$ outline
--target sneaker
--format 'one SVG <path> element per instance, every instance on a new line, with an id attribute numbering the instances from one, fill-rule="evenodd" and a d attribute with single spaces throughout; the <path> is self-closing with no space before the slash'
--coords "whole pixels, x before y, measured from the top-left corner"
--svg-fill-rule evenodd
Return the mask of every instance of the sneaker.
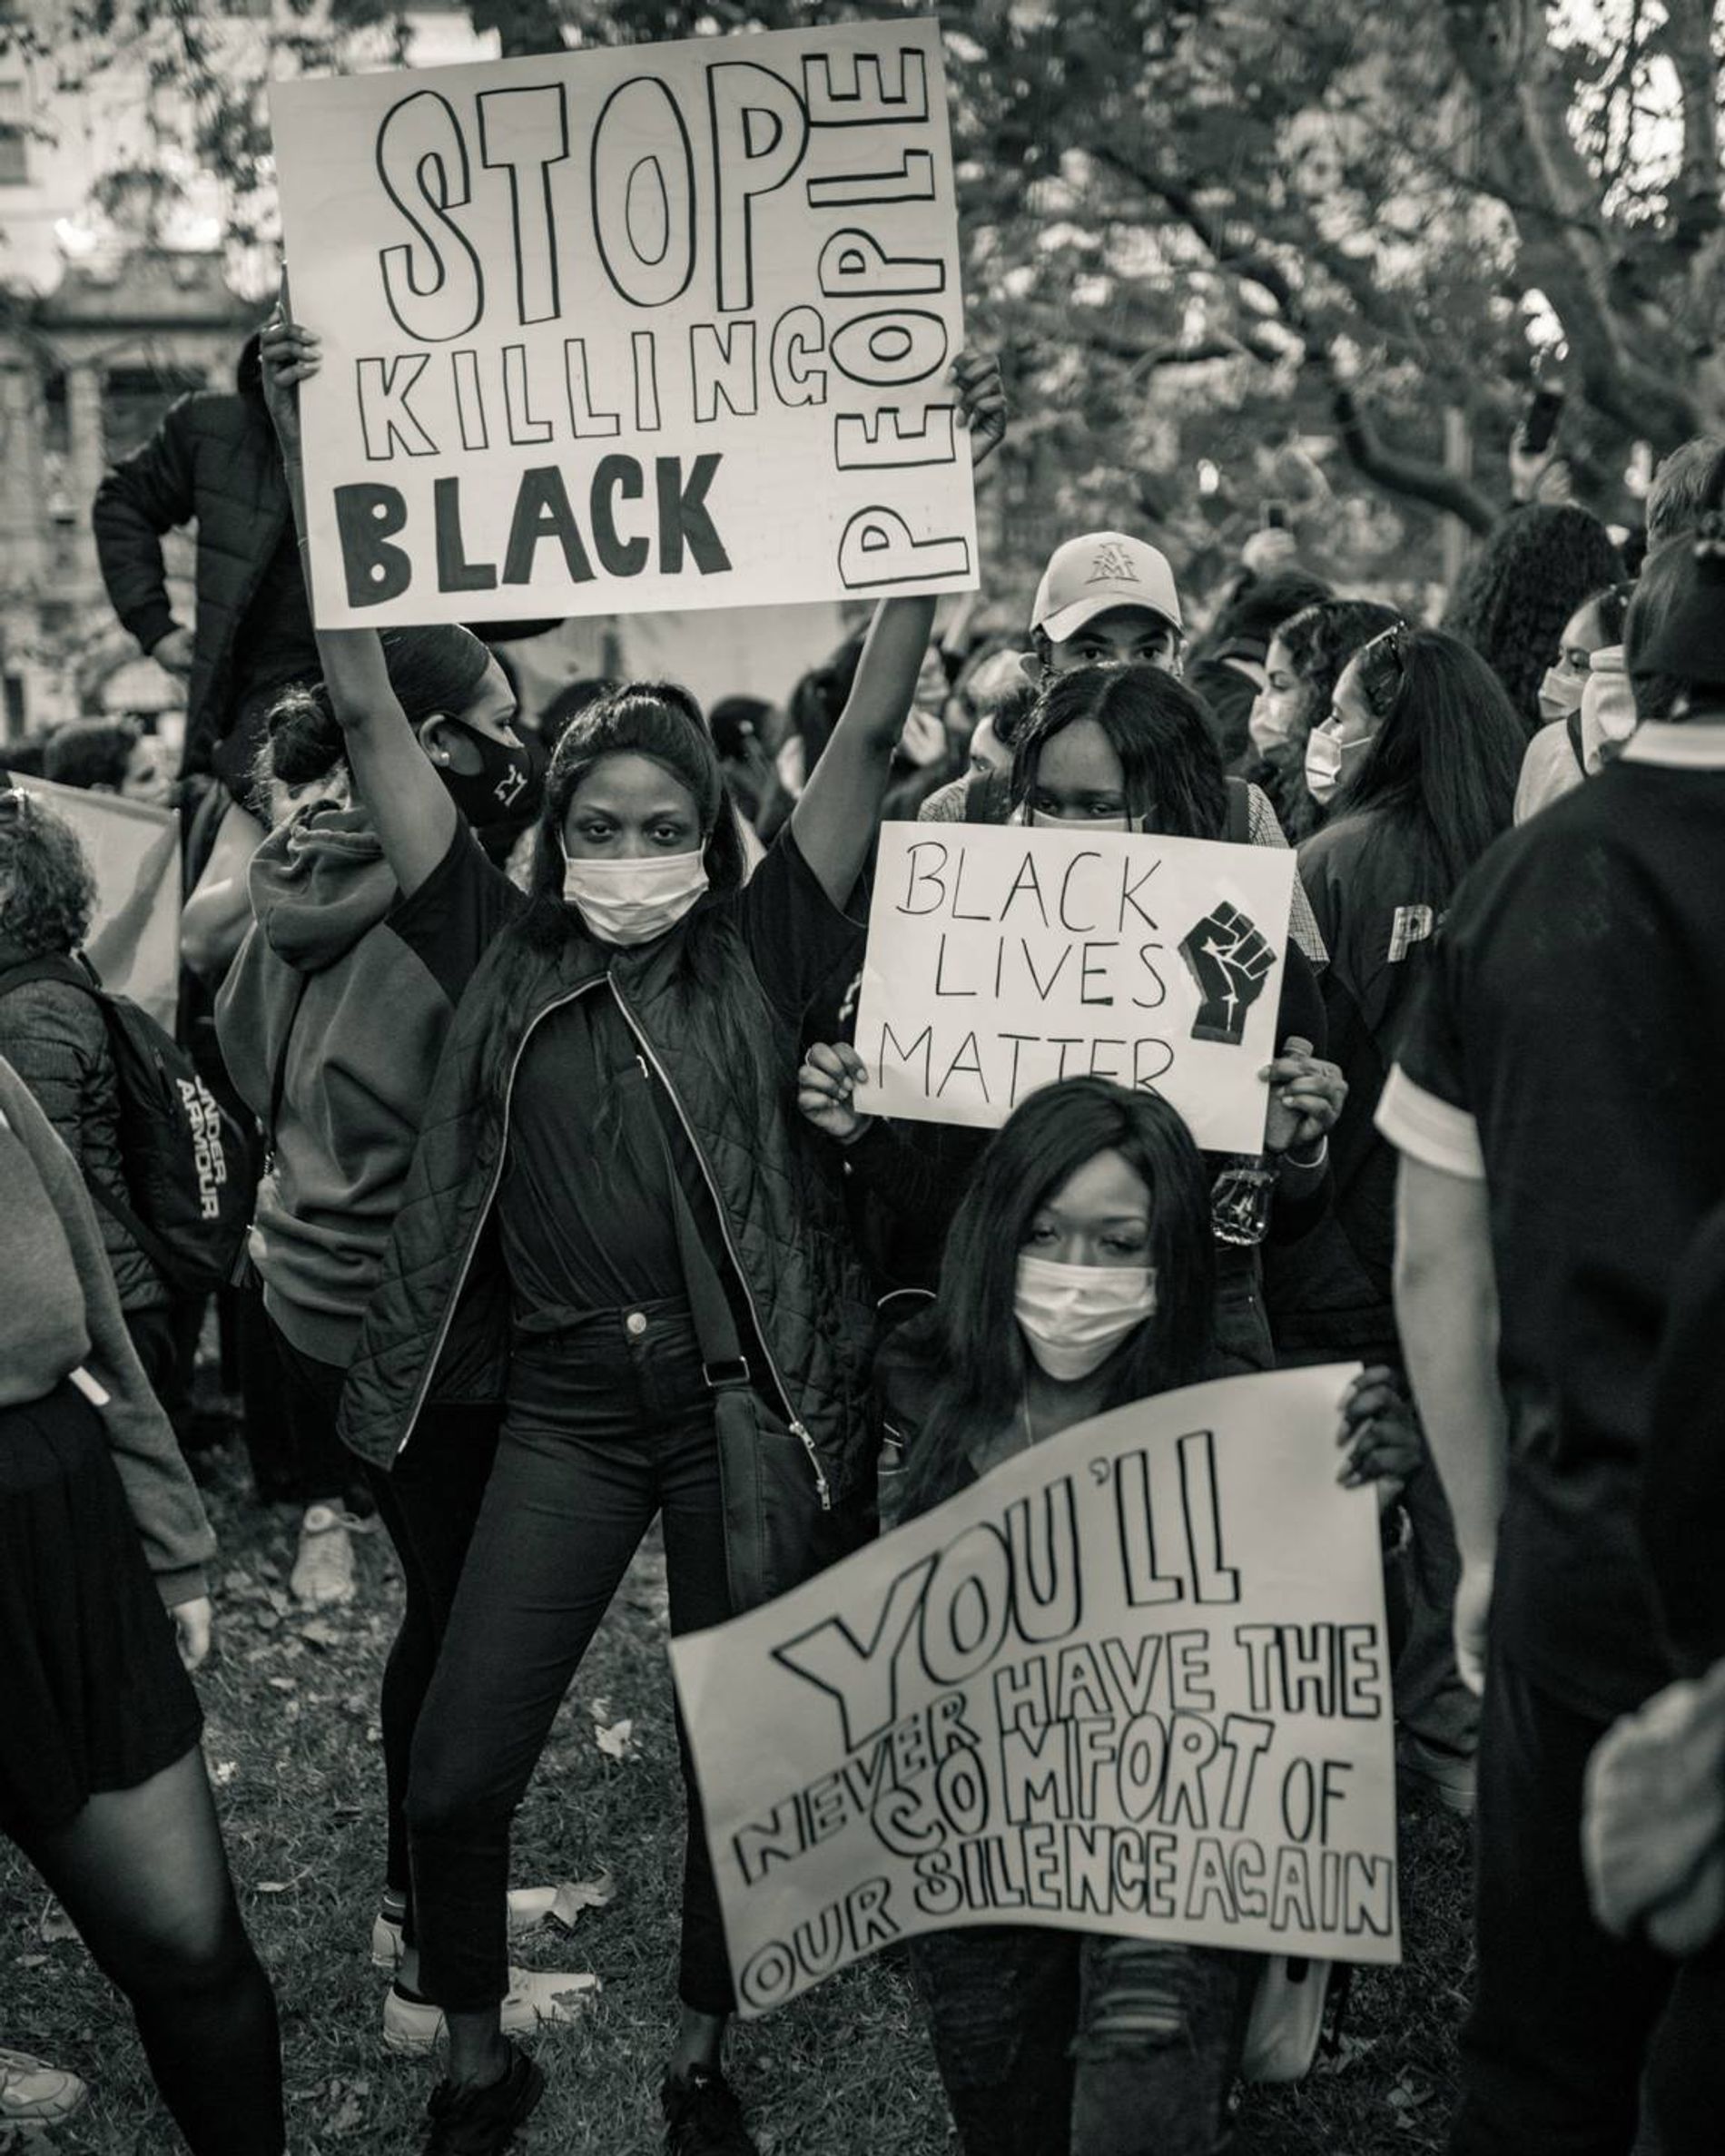
<path id="1" fill-rule="evenodd" d="M 84 2105 L 89 2093 L 86 2084 L 72 2072 L 55 2068 L 26 2053 L 0 2047 L 0 2128 L 53 2126 L 72 2118 Z"/>
<path id="2" fill-rule="evenodd" d="M 577 2020 L 585 2003 L 600 1988 L 598 1976 L 589 1973 L 534 1971 L 512 1966 L 509 1972 L 510 1989 L 501 2009 L 501 2027 L 505 2035 L 528 2034 L 546 2023 L 570 2023 Z M 444 2012 L 432 2002 L 409 1998 L 395 1984 L 386 1995 L 383 2016 L 383 2043 L 388 2051 L 401 2057 L 430 2053 L 444 2034 Z"/>
<path id="3" fill-rule="evenodd" d="M 1397 1731 L 1395 1751 L 1398 1783 L 1405 1789 L 1418 1789 L 1433 1797 L 1448 1810 L 1464 1819 L 1472 1819 L 1475 1806 L 1476 1763 L 1474 1756 L 1448 1750 L 1404 1728 Z"/>
<path id="4" fill-rule="evenodd" d="M 514 1941 L 539 1929 L 553 1910 L 559 1889 L 556 1885 L 511 1889 L 508 1896 L 508 1936 Z M 397 1905 L 385 1902 L 376 1915 L 371 1936 L 370 1959 L 373 1967 L 392 1972 L 399 1966 L 403 1951 L 403 1918 Z"/>
<path id="5" fill-rule="evenodd" d="M 509 2148 L 518 2130 L 537 2108 L 546 2088 L 544 2072 L 527 2055 L 511 2044 L 509 2068 L 499 2081 L 476 2090 L 458 2090 L 446 2081 L 435 2090 L 426 2108 L 430 2128 L 421 2156 L 492 2156 Z"/>
<path id="6" fill-rule="evenodd" d="M 698 2066 L 683 2076 L 666 2076 L 659 2094 L 666 2122 L 665 2147 L 670 2156 L 758 2156 L 756 2146 L 746 2129 L 740 2102 L 720 2071 Z"/>
<path id="7" fill-rule="evenodd" d="M 307 1509 L 301 1523 L 299 1545 L 289 1584 L 291 1594 L 299 1601 L 316 1609 L 351 1603 L 356 1592 L 354 1560 L 350 1533 L 355 1522 L 329 1505 L 317 1504 Z"/>

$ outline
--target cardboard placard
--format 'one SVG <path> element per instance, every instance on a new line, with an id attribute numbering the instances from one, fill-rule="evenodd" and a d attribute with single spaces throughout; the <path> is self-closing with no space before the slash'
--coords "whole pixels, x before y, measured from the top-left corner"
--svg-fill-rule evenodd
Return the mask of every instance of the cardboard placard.
<path id="1" fill-rule="evenodd" d="M 1031 1090 L 1061 1078 L 1096 1074 L 1162 1093 L 1182 1115 L 1200 1148 L 1246 1153 L 1262 1148 L 1268 1092 L 1257 1073 L 1273 1058 L 1296 861 L 1291 851 L 1083 828 L 886 823 L 882 829 L 855 1044 L 870 1075 L 855 1104 L 873 1115 L 997 1127 Z"/>
<path id="2" fill-rule="evenodd" d="M 1023 1451 L 941 1506 L 759 1610 L 671 1643 L 673 1665 L 696 1764 L 741 2011 L 764 2013 L 883 1944 L 923 1932 L 981 1924 L 1040 1925 L 1247 1950 L 1380 1963 L 1400 1959 L 1392 1711 L 1375 1493 L 1336 1484 L 1338 1408 L 1352 1367 L 1332 1366 L 1202 1384 L 1113 1412 Z"/>
<path id="3" fill-rule="evenodd" d="M 323 339 L 323 370 L 302 392 L 312 603 L 319 625 L 341 626 L 729 606 L 969 588 L 977 583 L 970 450 L 945 370 L 962 342 L 956 212 L 938 25 L 912 20 L 575 52 L 488 64 L 274 84 L 271 106 L 294 313 Z"/>

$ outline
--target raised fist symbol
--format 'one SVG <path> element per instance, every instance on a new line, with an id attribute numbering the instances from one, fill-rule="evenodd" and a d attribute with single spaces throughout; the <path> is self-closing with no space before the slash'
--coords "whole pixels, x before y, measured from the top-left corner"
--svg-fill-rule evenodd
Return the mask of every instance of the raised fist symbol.
<path id="1" fill-rule="evenodd" d="M 1276 961 L 1276 952 L 1250 919 L 1231 903 L 1223 902 L 1192 928 L 1178 948 L 1200 992 L 1202 1001 L 1192 1029 L 1192 1039 L 1233 1046 L 1241 1045 L 1249 1008 L 1257 999 Z"/>

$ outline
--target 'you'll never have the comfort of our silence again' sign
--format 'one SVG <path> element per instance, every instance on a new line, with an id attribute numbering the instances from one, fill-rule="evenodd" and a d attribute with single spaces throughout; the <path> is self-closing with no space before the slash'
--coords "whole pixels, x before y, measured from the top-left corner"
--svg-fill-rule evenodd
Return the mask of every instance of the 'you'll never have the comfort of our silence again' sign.
<path id="1" fill-rule="evenodd" d="M 481 65 L 275 84 L 271 105 L 295 316 L 322 338 L 324 369 L 302 394 L 313 613 L 324 627 L 727 606 L 973 587 L 977 563 L 970 452 L 946 370 L 962 340 L 955 202 L 938 25 L 914 20 L 572 53 Z"/>
<path id="2" fill-rule="evenodd" d="M 1210 1383 L 1122 1408 L 1028 1448 L 953 1498 L 758 1610 L 671 1643 L 742 2012 L 760 2014 L 879 1947 L 914 1934 L 971 1924 L 1038 1925 L 1257 1952 L 1384 1964 L 1400 1959 L 1391 1698 L 1375 1494 L 1336 1485 L 1335 1432 L 1350 1367 L 1334 1366 Z"/>

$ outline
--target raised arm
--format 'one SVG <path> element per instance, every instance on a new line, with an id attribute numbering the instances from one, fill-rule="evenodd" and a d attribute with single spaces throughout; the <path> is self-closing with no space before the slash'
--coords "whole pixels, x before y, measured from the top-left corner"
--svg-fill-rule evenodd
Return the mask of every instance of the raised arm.
<path id="1" fill-rule="evenodd" d="M 409 897 L 426 882 L 445 857 L 458 825 L 458 812 L 424 752 L 391 687 L 380 637 L 373 629 L 318 630 L 316 639 L 324 682 L 344 737 L 356 793 L 368 810 L 400 891 Z M 278 432 L 302 559 L 306 549 L 306 516 L 298 404 L 299 384 L 317 371 L 321 362 L 318 339 L 280 313 L 263 331 L 261 353 L 266 399 Z"/>
<path id="2" fill-rule="evenodd" d="M 842 715 L 792 814 L 791 828 L 805 859 L 834 905 L 846 904 L 867 861 L 878 825 L 894 749 L 912 705 L 915 682 L 932 635 L 936 601 L 922 596 L 885 598 L 877 606 L 853 687 Z M 961 353 L 951 372 L 961 401 L 961 423 L 971 432 L 973 465 L 980 468 L 1004 436 L 1005 404 L 995 361 Z"/>

